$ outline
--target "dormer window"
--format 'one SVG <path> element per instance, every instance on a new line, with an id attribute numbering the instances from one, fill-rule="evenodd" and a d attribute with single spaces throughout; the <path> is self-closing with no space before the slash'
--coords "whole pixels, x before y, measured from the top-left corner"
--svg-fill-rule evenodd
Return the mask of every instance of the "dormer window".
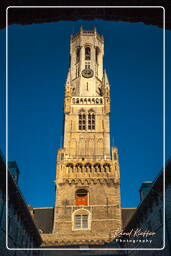
<path id="1" fill-rule="evenodd" d="M 85 50 L 85 60 L 90 60 L 91 58 L 91 51 L 90 47 L 86 47 Z"/>

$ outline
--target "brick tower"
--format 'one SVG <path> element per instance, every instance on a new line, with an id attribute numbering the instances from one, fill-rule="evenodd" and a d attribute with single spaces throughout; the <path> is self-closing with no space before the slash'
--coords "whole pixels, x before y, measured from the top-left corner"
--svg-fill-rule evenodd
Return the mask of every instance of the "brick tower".
<path id="1" fill-rule="evenodd" d="M 120 184 L 120 174 L 117 148 L 110 149 L 110 127 L 109 123 L 110 111 L 110 86 L 106 72 L 103 67 L 104 43 L 103 36 L 99 35 L 95 30 L 84 30 L 81 28 L 78 34 L 71 36 L 70 47 L 70 66 L 65 87 L 64 112 L 64 139 L 63 148 L 59 149 L 57 155 L 56 178 L 56 198 L 54 214 L 54 218 L 53 235 L 64 244 L 101 244 L 108 241 L 113 231 L 121 228 Z"/>

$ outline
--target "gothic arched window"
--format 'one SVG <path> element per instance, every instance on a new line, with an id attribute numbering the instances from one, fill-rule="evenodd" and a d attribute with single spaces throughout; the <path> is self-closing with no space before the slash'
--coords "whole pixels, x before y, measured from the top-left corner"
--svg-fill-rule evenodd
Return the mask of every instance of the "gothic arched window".
<path id="1" fill-rule="evenodd" d="M 86 116 L 85 111 L 81 110 L 83 111 L 80 111 L 79 116 L 79 126 L 78 124 L 79 128 L 78 126 L 79 130 L 86 130 Z"/>
<path id="2" fill-rule="evenodd" d="M 91 130 L 95 130 L 95 114 L 93 110 L 91 110 L 90 112 L 89 110 L 88 117 L 88 129 Z"/>
<path id="3" fill-rule="evenodd" d="M 85 50 L 85 60 L 90 60 L 91 58 L 91 51 L 90 47 L 86 47 Z"/>
<path id="4" fill-rule="evenodd" d="M 90 163 L 86 163 L 85 166 L 85 171 L 87 172 L 91 172 L 91 168 L 92 168 Z"/>
<path id="5" fill-rule="evenodd" d="M 110 172 L 111 171 L 111 167 L 110 164 L 104 164 L 103 167 L 105 172 Z"/>
<path id="6" fill-rule="evenodd" d="M 75 168 L 76 166 L 76 171 L 78 172 L 82 172 L 83 168 L 82 164 L 78 163 L 79 164 L 76 164 Z"/>
<path id="7" fill-rule="evenodd" d="M 95 173 L 96 172 L 100 172 L 101 171 L 101 167 L 100 164 L 96 163 L 94 166 Z"/>
<path id="8" fill-rule="evenodd" d="M 74 167 L 72 163 L 69 163 L 66 165 L 68 172 L 73 172 L 73 167 Z"/>

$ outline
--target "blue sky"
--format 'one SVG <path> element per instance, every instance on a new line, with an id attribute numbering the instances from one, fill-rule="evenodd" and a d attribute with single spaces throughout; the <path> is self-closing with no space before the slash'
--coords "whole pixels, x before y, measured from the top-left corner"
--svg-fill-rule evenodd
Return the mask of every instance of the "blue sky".
<path id="1" fill-rule="evenodd" d="M 9 27 L 9 150 L 9 160 L 15 160 L 18 164 L 20 171 L 20 187 L 28 203 L 35 207 L 54 206 L 55 190 L 54 184 L 56 167 L 56 151 L 61 146 L 62 136 L 64 86 L 69 65 L 69 43 L 71 33 L 77 33 L 81 25 L 86 29 L 92 29 L 95 25 L 98 32 L 104 36 L 105 46 L 104 64 L 111 84 L 111 146 L 118 146 L 119 152 L 121 179 L 121 198 L 123 207 L 135 207 L 139 202 L 139 189 L 142 182 L 152 180 L 157 176 L 162 166 L 162 154 L 163 132 L 162 123 L 163 85 L 162 81 L 163 53 L 162 31 L 159 27 L 145 25 L 141 23 L 113 22 L 96 21 L 90 22 L 80 21 L 68 22 L 61 22 L 47 23 L 23 26 L 13 25 Z M 0 130 L 4 136 L 5 130 L 4 126 L 5 116 L 4 112 L 5 94 L 5 31 L 1 30 L 0 54 L 3 61 L 0 64 L 1 75 L 2 109 L 1 118 L 3 125 Z M 171 59 L 171 53 L 168 46 L 171 41 L 171 32 L 166 32 L 166 72 L 169 68 Z M 166 76 L 166 86 L 171 82 L 171 75 L 167 71 Z M 5 139 L 1 136 L 1 149 L 5 153 Z M 169 128 L 169 105 L 167 105 L 167 124 Z M 166 159 L 170 157 L 170 150 L 167 146 Z M 170 89 L 168 85 L 167 90 L 167 99 Z"/>

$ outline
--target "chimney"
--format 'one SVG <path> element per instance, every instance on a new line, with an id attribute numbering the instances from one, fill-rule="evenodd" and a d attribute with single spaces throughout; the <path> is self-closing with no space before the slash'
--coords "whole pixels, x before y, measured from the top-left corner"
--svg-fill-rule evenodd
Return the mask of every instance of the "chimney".
<path id="1" fill-rule="evenodd" d="M 142 202 L 148 193 L 151 187 L 153 182 L 151 181 L 145 181 L 147 182 L 143 182 L 141 186 L 139 191 L 140 193 L 140 199 Z"/>

